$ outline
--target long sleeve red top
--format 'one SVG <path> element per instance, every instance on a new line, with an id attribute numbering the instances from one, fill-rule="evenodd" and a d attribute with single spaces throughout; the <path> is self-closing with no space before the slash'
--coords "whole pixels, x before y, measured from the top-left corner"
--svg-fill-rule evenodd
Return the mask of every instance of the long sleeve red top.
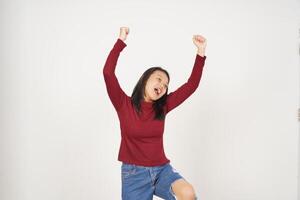
<path id="1" fill-rule="evenodd" d="M 115 74 L 115 70 L 120 53 L 127 45 L 122 40 L 117 39 L 107 58 L 106 62 L 103 69 L 103 73 L 107 91 L 110 99 L 117 113 L 120 122 L 121 138 L 121 142 L 118 156 L 118 160 L 126 163 L 147 166 L 156 166 L 165 164 L 171 161 L 166 156 L 164 150 L 163 142 L 164 124 L 165 120 L 157 120 L 153 119 L 155 113 L 152 107 L 152 102 L 141 101 L 141 108 L 143 111 L 140 117 L 136 112 L 132 103 L 131 104 L 131 99 L 122 89 Z M 165 107 L 166 114 L 186 100 L 197 88 L 199 84 L 205 62 L 206 56 L 201 56 L 196 53 L 196 56 L 192 72 L 187 82 L 174 91 L 167 94 L 167 99 Z"/>

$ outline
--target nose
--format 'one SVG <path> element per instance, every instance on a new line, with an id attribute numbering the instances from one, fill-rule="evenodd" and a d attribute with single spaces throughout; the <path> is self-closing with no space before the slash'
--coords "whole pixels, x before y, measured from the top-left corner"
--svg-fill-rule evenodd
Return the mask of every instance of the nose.
<path id="1" fill-rule="evenodd" d="M 163 92 L 164 88 L 164 86 L 160 85 L 160 91 Z"/>

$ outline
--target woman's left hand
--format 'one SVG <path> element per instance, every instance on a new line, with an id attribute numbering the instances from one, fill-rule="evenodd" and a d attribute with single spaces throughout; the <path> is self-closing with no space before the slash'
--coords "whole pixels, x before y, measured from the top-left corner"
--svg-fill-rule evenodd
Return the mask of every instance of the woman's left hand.
<path id="1" fill-rule="evenodd" d="M 203 57 L 205 53 L 205 50 L 207 42 L 206 38 L 202 37 L 204 36 L 198 35 L 194 35 L 193 38 L 193 42 L 196 46 L 198 49 L 198 54 L 201 54 Z"/>

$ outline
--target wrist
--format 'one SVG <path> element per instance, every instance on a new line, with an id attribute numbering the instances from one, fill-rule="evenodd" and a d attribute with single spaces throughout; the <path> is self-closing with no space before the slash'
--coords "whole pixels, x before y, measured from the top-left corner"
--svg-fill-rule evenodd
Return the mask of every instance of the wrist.
<path id="1" fill-rule="evenodd" d="M 122 40 L 124 43 L 125 39 L 122 37 L 118 37 L 118 39 Z"/>
<path id="2" fill-rule="evenodd" d="M 205 56 L 205 50 L 201 49 L 198 49 L 197 52 L 197 54 L 203 57 Z"/>

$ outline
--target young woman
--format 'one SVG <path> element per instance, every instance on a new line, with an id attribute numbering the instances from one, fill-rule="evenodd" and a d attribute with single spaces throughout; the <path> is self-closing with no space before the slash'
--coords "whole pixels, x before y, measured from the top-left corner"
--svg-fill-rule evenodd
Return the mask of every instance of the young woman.
<path id="1" fill-rule="evenodd" d="M 179 199 L 180 200 L 192 200 L 197 199 L 193 186 L 177 171 L 171 166 L 170 161 L 165 155 L 163 145 L 163 137 L 165 117 L 168 113 L 188 98 L 198 87 L 201 77 L 206 57 L 205 55 L 206 39 L 200 35 L 194 35 L 192 39 L 197 48 L 197 52 L 192 72 L 187 82 L 182 85 L 176 90 L 168 94 L 168 87 L 170 80 L 168 72 L 164 69 L 160 67 L 151 67 L 144 72 L 138 81 L 130 98 L 121 88 L 115 74 L 115 70 L 120 53 L 126 46 L 125 41 L 129 32 L 129 27 L 121 27 L 119 36 L 108 56 L 105 65 L 103 69 L 103 73 L 107 91 L 114 108 L 117 112 L 120 124 L 121 134 L 121 142 L 118 156 L 118 160 L 122 162 L 121 168 L 122 196 L 122 200 L 152 200 L 154 195 L 169 200 Z"/>

